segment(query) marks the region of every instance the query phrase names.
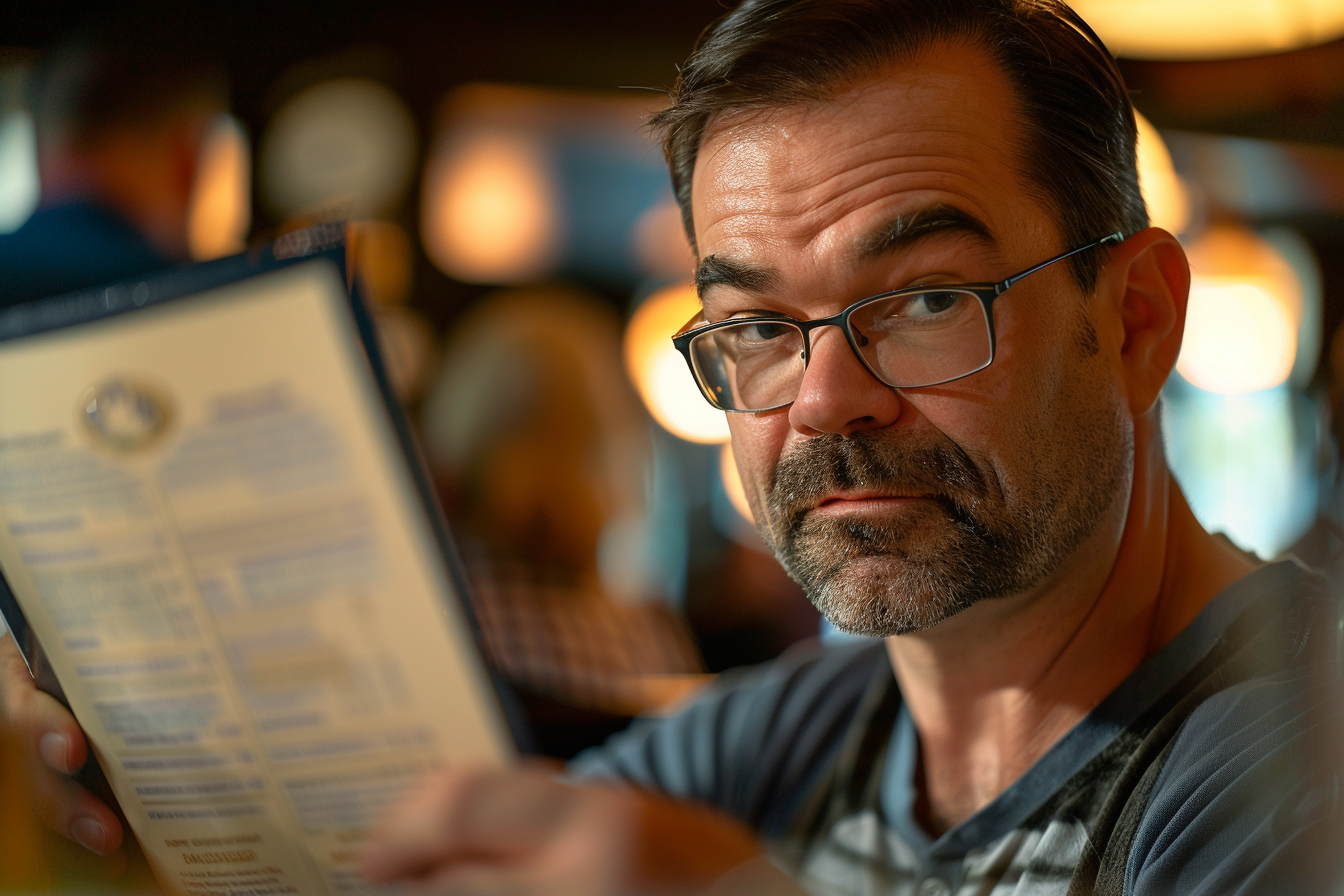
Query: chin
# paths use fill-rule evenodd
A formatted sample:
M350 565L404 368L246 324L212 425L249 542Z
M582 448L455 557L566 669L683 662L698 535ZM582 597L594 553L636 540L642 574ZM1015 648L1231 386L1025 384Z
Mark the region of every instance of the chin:
M927 567L914 567L906 561L888 556L865 558L847 563L820 582L803 584L810 600L830 623L843 632L873 637L885 637L908 634L929 629L991 596L974 587L968 588Z

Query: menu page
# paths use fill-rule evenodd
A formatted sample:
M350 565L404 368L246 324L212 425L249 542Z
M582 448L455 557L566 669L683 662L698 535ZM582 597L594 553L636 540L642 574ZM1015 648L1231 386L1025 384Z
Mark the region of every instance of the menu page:
M508 763L512 747L391 423L363 356L339 271L330 261L317 259L191 297L91 323L0 343L0 564L162 885L173 893L228 895L378 893L355 873L356 847L382 809L420 775L448 762Z

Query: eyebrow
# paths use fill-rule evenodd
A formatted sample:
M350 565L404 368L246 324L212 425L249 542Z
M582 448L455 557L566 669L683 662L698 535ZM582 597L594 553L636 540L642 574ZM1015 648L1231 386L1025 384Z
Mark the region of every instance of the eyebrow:
M702 297L706 290L713 286L727 286L751 293L760 294L778 286L782 278L774 268L736 261L710 254L702 260L697 268L694 280L697 293Z
M988 227L976 217L947 204L938 204L901 215L859 241L857 257L861 262L907 250L919 242L943 233L959 233L987 243L994 242ZM762 294L779 286L782 279L777 269L710 255L698 264L694 279L697 294L702 297L711 286L726 286L750 293Z
M948 233L959 233L987 243L994 242L989 229L982 221L966 212L947 204L937 204L908 214L898 215L895 219L859 241L857 256L859 260L866 261L903 251L933 236Z

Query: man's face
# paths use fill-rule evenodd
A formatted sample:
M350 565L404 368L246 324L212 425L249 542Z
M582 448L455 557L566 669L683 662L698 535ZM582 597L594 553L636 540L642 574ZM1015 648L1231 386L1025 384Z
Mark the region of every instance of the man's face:
M897 391L880 383L860 364L838 327L814 331L810 363L796 402L776 412L728 415L738 465L761 532L822 612L841 629L886 636L929 628L983 599L1021 595L1046 583L1086 543L1118 540L1132 474L1133 439L1120 392L1115 327L1094 328L1096 312L1062 263L1026 278L994 303L997 357L987 369L945 385ZM824 102L714 121L700 149L693 180L692 201L706 317L711 322L749 313L779 313L802 320L828 316L865 296L913 285L996 281L1065 250L1052 217L1020 170L1015 98L1002 76L977 48L947 44Z

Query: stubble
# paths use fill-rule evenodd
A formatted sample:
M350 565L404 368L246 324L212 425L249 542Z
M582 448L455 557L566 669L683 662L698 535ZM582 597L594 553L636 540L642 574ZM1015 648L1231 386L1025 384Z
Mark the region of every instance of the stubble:
M1023 481L1007 481L986 462L978 462L945 435L923 440L886 431L862 431L848 436L822 434L797 445L778 465L766 496L763 532L786 569L827 619L843 631L872 636L900 635L929 628L980 602L1020 594L1051 575L1095 529L1105 514L1126 491L1132 467L1132 430L1112 401L1089 414L1064 421L1049 462L1021 472ZM819 501L838 492L860 491L920 497L893 514L836 516L812 513Z

